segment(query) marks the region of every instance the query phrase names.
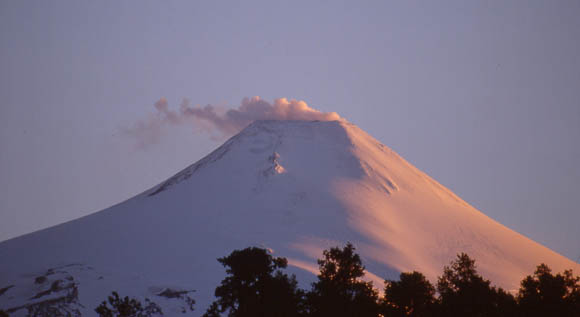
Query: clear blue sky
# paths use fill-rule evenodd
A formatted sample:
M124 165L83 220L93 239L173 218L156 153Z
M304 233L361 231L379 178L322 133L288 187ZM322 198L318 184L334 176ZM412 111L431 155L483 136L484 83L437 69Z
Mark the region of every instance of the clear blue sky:
M580 1L460 1L431 3L372 1L263 1L257 2L189 1L1 1L0 12L0 241L100 210L143 191L207 154L220 143L187 127L169 129L159 143L145 149L135 149L134 141L120 131L153 114L153 103L163 96L175 110L184 96L194 104L238 105L243 97L258 95L268 100L280 97L299 98L320 111L337 111L491 217L573 259L580 260Z

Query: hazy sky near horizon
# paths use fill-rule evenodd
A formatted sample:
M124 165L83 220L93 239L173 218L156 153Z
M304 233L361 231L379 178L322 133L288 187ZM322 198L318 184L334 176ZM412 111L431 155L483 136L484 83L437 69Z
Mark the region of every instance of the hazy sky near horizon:
M210 104L227 109L239 107L244 97L260 96L270 102L279 97L296 98L323 112L335 112L363 129L493 219L579 262L580 256L580 1L450 1L431 3L374 1L350 2L328 1L251 1L245 2L205 1L1 1L0 14L0 241L92 213L124 200L160 182L210 152L222 141L186 124L164 128L157 141L143 148L126 131L156 115L155 103L164 97L168 108L177 112L184 97L194 106Z

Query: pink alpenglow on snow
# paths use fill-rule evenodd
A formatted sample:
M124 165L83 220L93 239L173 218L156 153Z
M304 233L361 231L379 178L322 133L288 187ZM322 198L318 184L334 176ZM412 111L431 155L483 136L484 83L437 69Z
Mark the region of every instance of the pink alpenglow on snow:
M444 267L462 251L476 260L478 271L496 285L508 290L517 290L520 281L540 263L545 263L557 273L570 268L579 273L580 265L489 218L358 127L346 121L256 120L207 156L147 191L115 206L76 220L0 243L0 267L0 289L9 287L0 298L0 307L24 314L26 307L59 298L76 298L67 306L87 315L114 290L125 296L154 299L168 316L179 315L183 309L176 300L158 296L168 290L196 290L192 295L196 302L194 316L200 316L214 299L214 289L225 276L224 267L215 260L235 250L251 246L267 248L276 256L288 258L288 273L296 274L304 289L315 279L322 250L352 241L367 268L366 277L378 288L382 288L384 278L396 279L400 272L421 271L434 283ZM303 120L308 112L316 119L341 118L336 115L320 113L299 102L282 99L270 104L255 98L244 101L240 108L218 115L209 108L200 111L225 132L234 130L260 115L271 118L289 117ZM167 115L164 120L183 120L184 114ZM161 111L170 111L163 100L155 106ZM52 283L62 286L59 292L51 292ZM35 297L49 291L49 296Z
M254 121L259 120L331 121L344 120L335 112L322 112L311 107L305 101L283 98L275 99L273 104L257 96L250 98L244 98L240 106L234 109L226 110L219 106L209 104L203 107L191 107L189 99L183 99L178 111L170 109L167 101L164 97L160 99L153 105L158 112L145 121L139 121L133 128L124 129L125 134L136 138L140 147L144 147L159 142L164 128L177 125L190 124L198 131L202 130L208 132L215 137L221 138L228 137L237 133Z

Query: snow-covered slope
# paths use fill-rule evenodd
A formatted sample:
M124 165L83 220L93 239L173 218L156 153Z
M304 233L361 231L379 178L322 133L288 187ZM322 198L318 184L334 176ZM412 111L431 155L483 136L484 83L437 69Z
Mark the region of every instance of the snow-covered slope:
M544 262L557 271L573 268L578 273L580 266L568 259L490 219L354 125L343 121L320 122L292 121L256 121L208 156L156 187L122 203L86 217L0 243L0 308L11 309L23 314L36 304L53 298L73 310L88 314L114 289L121 294L151 299L159 303L167 314L185 309L186 295L197 300L195 315L201 315L213 297L213 291L225 274L216 258L229 254L232 250L253 246L269 247L275 255L288 258L293 270L304 284L313 280L317 269L316 260L325 248L352 241L367 267L369 276L380 289L384 278L396 278L400 271L420 270L433 280L458 252L465 252L475 259L482 274L496 284L508 289L516 289L523 276L532 272L537 264ZM160 294L194 289L180 299Z

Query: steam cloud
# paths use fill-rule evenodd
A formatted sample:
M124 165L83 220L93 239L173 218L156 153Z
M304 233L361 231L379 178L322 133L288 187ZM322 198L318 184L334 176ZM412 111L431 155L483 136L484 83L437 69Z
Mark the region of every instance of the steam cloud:
M225 110L220 107L209 104L203 107L191 107L189 100L185 99L181 102L179 110L171 110L166 99L161 97L154 105L157 112L147 120L137 122L132 128L124 129L124 133L137 139L139 147L143 148L155 143L159 142L166 128L181 125L192 125L196 131L207 131L215 138L221 138L230 136L238 132L254 121L259 120L296 120L311 121L316 120L325 121L344 120L335 112L321 112L308 106L305 102L292 99L280 98L270 103L256 96L251 98L244 98L240 106L236 109Z

